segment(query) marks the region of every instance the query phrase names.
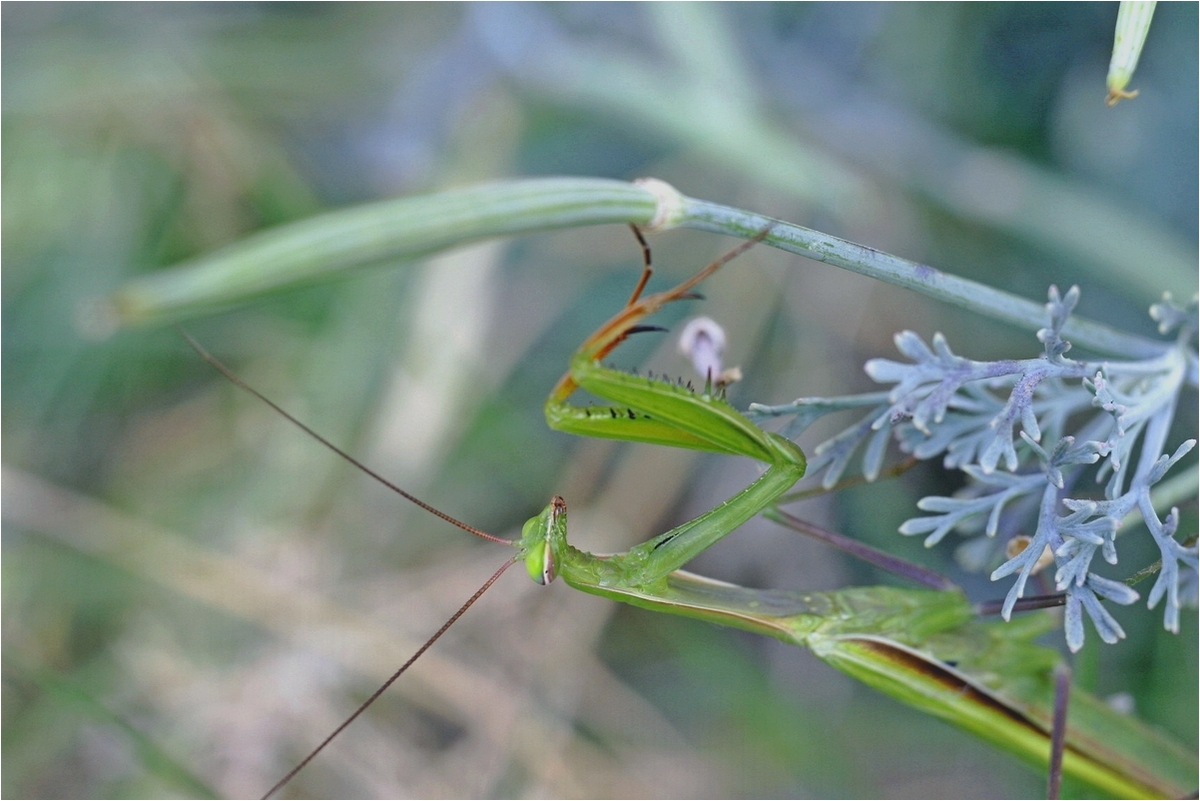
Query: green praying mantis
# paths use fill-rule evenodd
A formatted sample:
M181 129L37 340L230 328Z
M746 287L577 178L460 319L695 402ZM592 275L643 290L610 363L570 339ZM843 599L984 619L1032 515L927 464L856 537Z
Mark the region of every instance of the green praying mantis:
M264 401L311 435L412 502L475 535L514 547L516 553L403 665L319 745L266 793L267 798L282 788L390 686L513 564L523 563L533 581L545 585L559 578L575 589L653 611L685 616L770 636L806 648L834 668L913 707L958 726L1043 768L1061 760L1061 771L1113 795L1133 797L1181 797L1196 790L1196 757L1158 732L1081 691L1071 690L1065 726L1062 707L1066 695L1057 652L1032 641L1054 625L1047 612L1033 612L1010 623L982 620L961 591L946 582L933 589L866 587L810 593L749 589L682 571L689 561L759 513L798 529L810 528L774 505L805 474L805 455L793 442L756 426L724 400L720 384L710 374L702 390L605 367L600 362L631 334L655 328L642 322L668 304L695 297L694 290L706 278L766 235L767 231L732 250L671 290L643 296L650 275L649 248L635 227L646 258L642 276L625 307L583 342L544 404L549 426L568 433L751 457L767 467L757 480L712 510L620 554L594 555L572 547L567 539L567 505L558 495L525 525L518 541L501 539L460 522L402 490L351 457L236 377L188 337L198 352L234 382ZM579 388L607 401L607 405L575 406L569 400ZM1051 766L1052 783L1060 768Z

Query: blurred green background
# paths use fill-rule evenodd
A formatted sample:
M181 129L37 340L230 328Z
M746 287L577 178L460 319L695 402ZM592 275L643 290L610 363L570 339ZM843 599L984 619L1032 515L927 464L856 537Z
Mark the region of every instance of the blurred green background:
M87 338L86 304L128 280L266 228L358 202L506 177L557 174L663 178L687 194L774 215L1042 300L1050 283L1082 285L1081 313L1149 336L1146 308L1167 288L1185 299L1197 291L1197 5L1160 3L1133 86L1142 95L1109 110L1102 101L1117 4L194 4L5 4L3 11L3 796L9 797L257 796L332 729L507 557L395 499L219 378L169 329L124 331L101 341ZM852 683L795 648L528 582L514 573L503 580L401 682L285 792L299 796L762 796L1017 797L1042 795L1044 779L1014 759ZM613 225L488 243L268 298L187 327L253 384L401 485L471 523L508 536L556 491L569 499L575 544L596 551L619 550L713 505L750 481L753 465L656 448L579 440L545 430L540 404L578 342L624 302L641 264L629 231ZM979 359L1039 353L1033 337L768 248L757 248L706 284L703 311L725 324L746 377L735 404L867 390L862 361L893 354L894 331L945 332L957 352ZM1197 744L1196 614L1175 638L1145 606L1116 610L1130 637L1115 648L1090 646L1075 659L1076 675L1099 694L1125 693L1142 716ZM698 572L755 586L816 590L887 579L760 520L697 561ZM957 479L930 467L891 482L806 502L799 514L951 571L950 548L930 552L894 533L920 495L952 491ZM674 232L652 238L660 287L688 274L732 244L704 233ZM665 336L645 335L621 349L620 362L678 374L688 369ZM1154 557L1123 549L1122 576ZM1195 394L1174 437L1194 436ZM974 598L1000 597L1007 588L973 580ZM835 429L807 434L807 448ZM1196 530L1194 502L1182 526Z

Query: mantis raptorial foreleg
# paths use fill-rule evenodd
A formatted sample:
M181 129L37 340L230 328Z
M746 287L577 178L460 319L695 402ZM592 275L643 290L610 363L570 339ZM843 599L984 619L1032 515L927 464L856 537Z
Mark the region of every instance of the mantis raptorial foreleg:
M555 550L568 554L564 526L554 542L548 538L545 545L523 539L530 574L538 581L559 571L566 582L582 589L613 586L645 587L663 579L774 502L803 476L806 464L803 452L792 442L755 426L714 391L711 375L702 393L678 384L633 375L603 366L599 361L630 334L646 328L641 321L671 302L694 297L692 291L699 283L768 233L769 229L721 257L671 290L641 297L650 269L648 251L639 232L634 229L648 256L643 275L626 306L588 338L573 355L568 372L557 382L544 407L549 426L570 433L676 446L751 457L769 465L767 471L751 485L716 508L623 554L602 560L584 559L578 551L564 559ZM578 386L617 405L594 407L572 406L566 401ZM552 530L549 520L538 524Z

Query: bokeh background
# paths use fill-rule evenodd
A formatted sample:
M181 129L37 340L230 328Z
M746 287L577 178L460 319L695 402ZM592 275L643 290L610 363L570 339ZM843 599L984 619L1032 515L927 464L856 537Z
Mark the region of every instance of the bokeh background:
M1049 284L1083 286L1081 313L1149 336L1146 308L1166 289L1190 298L1197 283L1197 5L1160 3L1133 86L1141 95L1110 110L1102 103L1117 4L5 4L3 10L3 796L16 797L257 796L332 729L507 557L397 500L221 379L169 329L141 329L90 340L80 309L128 280L281 223L375 199L521 175L658 176L688 194L774 215L1042 300ZM529 582L514 570L286 792L298 796L756 796L1023 797L1043 794L1044 778L1012 758L844 679L798 649ZM545 430L540 404L578 342L625 300L641 265L629 231L615 225L491 242L286 293L187 324L193 334L252 383L398 483L467 521L509 537L557 491L569 500L576 545L616 551L706 509L749 482L754 466L659 448L584 441ZM893 354L894 331L945 332L956 351L979 359L1037 354L1034 337L817 264L758 247L708 283L703 311L724 323L747 380L732 397L739 405L869 389L862 361ZM1193 748L1197 737L1197 617L1186 612L1181 636L1163 634L1160 615L1141 606L1116 611L1130 637L1115 648L1090 644L1074 661L1077 678L1097 693L1121 697ZM766 523L750 524L701 557L698 572L755 586L818 590L888 579ZM799 514L953 572L952 547L929 552L894 532L920 495L952 491L958 479L933 468L801 504ZM659 287L683 277L733 243L686 230L653 237ZM621 350L620 362L682 375L687 368L664 335L644 335ZM1154 558L1129 543L1121 576ZM974 598L1001 597L1006 587L971 581ZM1175 438L1194 435L1194 394ZM1194 501L1182 526L1196 530Z

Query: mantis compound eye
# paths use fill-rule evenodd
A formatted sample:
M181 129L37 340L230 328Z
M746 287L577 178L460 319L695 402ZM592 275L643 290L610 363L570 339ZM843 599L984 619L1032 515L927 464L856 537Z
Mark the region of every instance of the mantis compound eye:
M557 575L555 543L565 542L566 510L565 501L559 496L554 496L549 505L538 515L528 520L523 528L520 546L525 549L524 560L528 574L537 583L544 585L552 583Z
M548 585L557 577L553 551L548 542L544 542L530 551L525 560L528 573L535 582L542 585Z

